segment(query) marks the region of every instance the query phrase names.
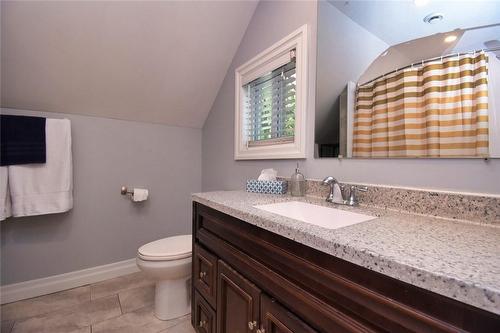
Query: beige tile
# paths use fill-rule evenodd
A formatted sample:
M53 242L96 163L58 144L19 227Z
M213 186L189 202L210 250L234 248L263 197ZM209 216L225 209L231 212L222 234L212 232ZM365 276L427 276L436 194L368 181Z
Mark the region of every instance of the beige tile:
M90 325L102 321L122 315L121 314L118 298L115 294L114 296L102 298L93 301L89 301L75 306L70 307L45 315L41 315L15 322L12 333L61 333L76 332L81 333L86 332L90 332Z
M1 333L10 333L12 329L14 322L15 321L7 320L2 320L1 323Z
M1 308L2 320L14 320L46 314L57 310L66 308L89 301L90 299L90 287L87 286L77 288L55 293L34 298L20 301L3 305Z
M77 327L73 325L66 324L66 325L60 324L62 325L54 326L53 324L49 327L44 325L46 323L40 323L35 327L30 327L22 326L18 327L16 323L12 332L21 333L30 333L34 332L39 333L91 333L91 326L81 327Z
M161 333L196 333L195 329L192 327L190 317L189 320L186 320L174 326L160 332Z
M168 328L176 325L190 318L188 315L181 318L168 321L162 321L156 318L154 315L152 306L148 306L129 313L124 314L119 317L108 320L92 325L92 333L157 333Z
M131 312L144 307L152 305L154 302L155 286L153 285L146 286L127 290L122 291L118 294L121 306L122 312L125 313Z
M154 281L148 278L141 272L135 273L108 280L91 285L91 299L96 299L102 297L113 295L125 290L132 289L144 286L154 285Z

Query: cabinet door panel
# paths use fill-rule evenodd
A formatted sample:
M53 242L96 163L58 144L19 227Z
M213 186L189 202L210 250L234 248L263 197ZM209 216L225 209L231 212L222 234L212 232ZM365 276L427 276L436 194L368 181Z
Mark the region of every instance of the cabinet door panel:
M214 310L210 306L196 290L194 293L194 310L192 314L193 318L193 324L197 333L216 333L216 318Z
M277 302L266 295L262 293L261 300L261 326L265 333L317 333L317 331L313 329Z
M216 287L217 275L216 271L217 267L217 258L202 247L196 244L194 247L194 254L193 258L194 262L193 269L193 281L195 287L205 299L209 302L212 307L216 308Z
M244 278L222 261L218 260L218 284L217 289L218 293L217 300L217 333L252 333L256 331L259 320L260 289Z

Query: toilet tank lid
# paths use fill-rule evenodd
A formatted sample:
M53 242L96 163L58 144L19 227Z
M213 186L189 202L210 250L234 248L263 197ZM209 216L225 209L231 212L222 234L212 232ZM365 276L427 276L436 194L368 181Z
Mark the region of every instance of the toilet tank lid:
M186 255L191 253L192 249L192 235L179 235L165 238L148 243L142 246L138 249L138 253L143 256L149 257L176 258L180 256Z

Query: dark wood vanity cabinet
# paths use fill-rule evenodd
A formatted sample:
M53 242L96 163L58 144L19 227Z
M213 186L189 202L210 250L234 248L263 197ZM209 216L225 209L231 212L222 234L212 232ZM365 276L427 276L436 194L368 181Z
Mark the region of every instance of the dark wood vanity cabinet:
M272 333L290 333L294 332L313 333L317 332L283 306L279 304L276 300L271 298L264 293L261 297L261 308L260 315L261 325L263 332Z
M212 308L196 290L193 295L192 304L192 319L193 325L198 333L216 333L216 316L215 312Z
M500 316L411 285L345 261L232 217L198 203L193 203L193 258L192 323L198 333L239 333L384 332L500 332Z
M240 333L256 331L259 320L259 315L261 290L238 273L221 260L218 261L217 305L217 332L224 333Z
M212 307L216 307L217 263L217 257L211 254L202 247L196 244L195 243L193 254L193 282L194 286L198 291Z
M223 333L252 332L262 333L266 332L271 333L314 333L315 331L271 297L264 293L257 287L221 260L219 260L218 267L218 287L217 322L218 332Z

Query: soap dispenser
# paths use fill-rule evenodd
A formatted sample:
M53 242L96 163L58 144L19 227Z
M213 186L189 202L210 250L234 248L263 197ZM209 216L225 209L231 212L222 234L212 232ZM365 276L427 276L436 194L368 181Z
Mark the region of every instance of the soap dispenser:
M304 196L305 194L305 189L306 183L304 175L299 171L299 166L297 162L297 167L294 174L293 173L290 179L290 191L292 196Z

